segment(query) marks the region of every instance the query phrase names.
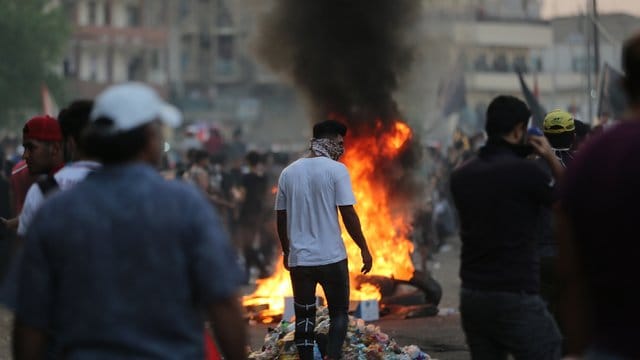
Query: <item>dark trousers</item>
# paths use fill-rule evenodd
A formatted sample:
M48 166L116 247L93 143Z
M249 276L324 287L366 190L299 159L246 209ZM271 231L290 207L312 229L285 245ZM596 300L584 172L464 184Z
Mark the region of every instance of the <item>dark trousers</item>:
M460 308L463 327L473 360L506 360L509 353L517 360L555 360L561 358L561 337L557 325L540 296L520 293L479 291L475 290L461 289Z
M296 319L295 332L295 341L298 351L301 360L313 359L313 348L315 339L316 301L315 293L317 284L321 285L324 291L328 305L330 320L330 325L326 348L326 356L333 359L339 359L342 352L342 346L345 339L348 325L349 287L349 277L347 259L336 263L319 266L300 266L291 268L290 273L294 297L294 306Z
M540 294L543 300L546 302L548 310L555 320L558 325L563 337L563 355L566 355L566 351L568 342L566 336L567 335L560 316L560 307L562 296L566 294L562 293L563 286L560 284L556 267L557 257L540 257Z

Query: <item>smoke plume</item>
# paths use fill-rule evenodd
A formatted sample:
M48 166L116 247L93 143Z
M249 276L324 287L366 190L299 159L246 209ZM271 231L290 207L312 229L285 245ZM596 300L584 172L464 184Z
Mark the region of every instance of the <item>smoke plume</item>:
M358 130L377 119L387 124L400 115L392 96L398 85L398 77L409 68L412 60L412 50L405 39L420 12L420 0L276 0L273 10L266 17L262 27L258 50L261 57L271 68L292 78L298 88L305 93L313 108L313 121L320 121L333 114L338 114L345 119L353 130Z

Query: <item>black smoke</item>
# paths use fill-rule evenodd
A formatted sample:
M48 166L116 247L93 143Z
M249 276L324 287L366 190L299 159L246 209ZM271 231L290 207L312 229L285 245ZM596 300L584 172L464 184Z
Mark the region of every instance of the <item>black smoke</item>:
M392 93L398 88L398 77L407 71L412 61L412 49L407 40L413 26L420 13L420 0L276 0L273 9L265 17L258 43L259 55L271 68L292 78L298 88L305 93L313 108L313 121L317 122L336 114L347 121L353 130L370 127L377 118L386 124L400 115Z

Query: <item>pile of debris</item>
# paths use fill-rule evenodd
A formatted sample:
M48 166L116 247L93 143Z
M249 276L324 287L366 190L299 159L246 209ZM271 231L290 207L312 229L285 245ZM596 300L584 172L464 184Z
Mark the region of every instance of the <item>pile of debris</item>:
M378 327L372 324L366 324L363 320L350 316L349 326L345 342L343 346L343 360L376 360L380 359L403 360L430 360L429 355L423 352L415 345L401 347ZM272 360L276 359L287 360L293 360L298 359L294 338L294 332L295 324L284 320L274 328L270 328L266 336L261 350L252 352L248 359L263 360ZM316 317L316 324L315 332L317 336L327 335L329 330L329 319L327 307L319 308ZM317 345L314 351L317 359L321 358Z

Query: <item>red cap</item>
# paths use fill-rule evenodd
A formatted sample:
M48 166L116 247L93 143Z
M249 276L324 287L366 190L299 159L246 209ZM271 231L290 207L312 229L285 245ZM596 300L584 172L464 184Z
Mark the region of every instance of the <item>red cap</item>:
M63 140L61 129L57 120L49 115L42 115L31 118L25 125L23 129L23 140L31 139L40 141L51 142L58 142Z

